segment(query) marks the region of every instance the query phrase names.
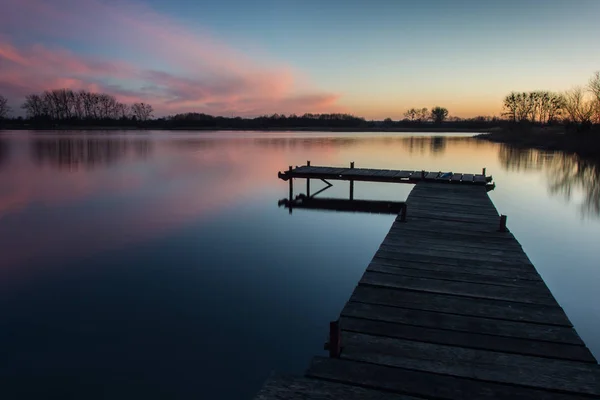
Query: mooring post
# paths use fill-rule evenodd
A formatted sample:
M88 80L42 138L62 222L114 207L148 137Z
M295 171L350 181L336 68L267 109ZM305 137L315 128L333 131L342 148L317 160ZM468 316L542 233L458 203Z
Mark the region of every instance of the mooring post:
M350 180L350 200L353 200L354 194L354 180ZM354 162L353 160L350 164L350 169L354 169Z
M306 196L309 197L310 197L310 178L307 178L306 183ZM307 166L310 166L310 160L307 161Z
M400 218L400 222L406 222L407 211L407 207L406 202L401 209Z
M482 170L482 174L485 178L486 174L486 170L485 166Z
M290 204L293 200L293 185L292 170L292 166L289 166L288 172L289 176L289 198Z
M505 215L501 215L500 218L499 231L502 232L507 232L506 222L507 220L507 216Z
M329 354L330 358L339 358L341 350L341 333L339 324L339 320L330 322L329 348Z

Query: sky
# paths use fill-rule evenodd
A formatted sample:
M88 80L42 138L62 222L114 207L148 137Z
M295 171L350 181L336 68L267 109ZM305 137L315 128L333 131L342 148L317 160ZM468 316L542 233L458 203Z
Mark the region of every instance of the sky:
M454 116L500 115L503 97L511 91L546 90L560 91L585 84L594 71L600 70L600 0L447 0L404 1L400 0L217 0L3 0L0 12L0 92L17 112L26 94L60 88L83 89L110 93L126 103L142 101L153 105L156 117L190 111L229 116L254 116L268 114L345 112L371 119L401 119L408 108L443 106Z

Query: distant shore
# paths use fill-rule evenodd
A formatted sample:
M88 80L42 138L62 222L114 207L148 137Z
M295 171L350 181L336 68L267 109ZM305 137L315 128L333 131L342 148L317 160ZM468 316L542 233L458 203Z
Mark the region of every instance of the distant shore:
M475 138L498 143L502 143L517 147L528 148L532 148L550 151L561 151L571 153L575 153L581 156L600 159L600 129L597 127L585 133L568 133L564 126L557 126L555 127L538 127L526 129L492 129L490 132L476 135Z
M399 132L452 133L477 133L482 134L490 131L490 129L481 129L429 126L409 127L313 127L270 127L261 129L257 129L224 127L180 127L172 128L145 126L60 126L53 127L9 126L0 129L0 133L2 130L58 131L116 131L120 130L133 131L139 130L166 131L245 131L268 132L272 131L315 132Z

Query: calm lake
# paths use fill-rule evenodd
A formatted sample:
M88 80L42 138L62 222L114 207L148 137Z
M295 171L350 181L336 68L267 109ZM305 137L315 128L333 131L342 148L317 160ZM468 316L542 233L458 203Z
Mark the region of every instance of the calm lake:
M455 134L432 137L405 133L241 132L70 132L0 132L0 398L125 399L140 398L251 399L271 372L301 374L313 356L320 353L328 331L328 323L338 315L390 227L395 216L296 210L290 215L277 201L288 196L288 184L276 178L277 172L301 164L348 166L352 160L359 167L447 171L477 173L485 166L498 186L489 194L500 213L508 215L508 225L595 356L600 357L600 172L598 167L561 153L520 150ZM412 185L356 183L355 199L405 200ZM348 182L335 182L322 196L348 198ZM304 180L297 180L296 193L304 192ZM312 181L312 193L325 185Z

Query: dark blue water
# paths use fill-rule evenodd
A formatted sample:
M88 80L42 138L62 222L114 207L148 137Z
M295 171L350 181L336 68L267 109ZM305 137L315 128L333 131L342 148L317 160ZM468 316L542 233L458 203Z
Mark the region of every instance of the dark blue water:
M518 151L466 138L412 138L408 135L302 133L117 133L71 134L11 132L0 135L0 394L3 399L77 398L96 399L166 398L250 399L270 373L302 373L313 356L321 352L330 320L335 320L393 221L394 216L294 210L291 215L276 203L288 194L288 184L277 179L277 171L312 160L313 165L345 165L355 160L356 166L477 172L485 165L499 186L491 195L499 211L509 215L509 225L592 351L600 354L600 296L597 291L600 223L595 207L599 206L594 166L582 176L580 161L566 155ZM355 198L405 200L411 185L356 184ZM347 183L336 183L321 196L347 198ZM295 192L304 192L303 180L296 183ZM312 192L325 186L314 180Z

